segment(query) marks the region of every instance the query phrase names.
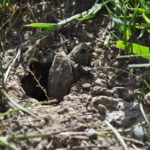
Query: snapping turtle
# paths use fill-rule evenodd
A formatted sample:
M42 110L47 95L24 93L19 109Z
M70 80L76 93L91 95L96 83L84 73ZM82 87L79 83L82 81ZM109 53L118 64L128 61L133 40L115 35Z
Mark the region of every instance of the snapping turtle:
M48 81L48 95L51 97L58 98L56 99L61 99L66 95L68 94L70 90L73 83L78 80L80 76L81 76L84 69L84 68L88 68L86 67L90 61L91 55L91 51L88 44L84 43L82 43L78 45L74 47L74 48L68 55L64 52L62 51L55 55L52 65L50 68L49 72ZM90 69L86 69L88 70Z

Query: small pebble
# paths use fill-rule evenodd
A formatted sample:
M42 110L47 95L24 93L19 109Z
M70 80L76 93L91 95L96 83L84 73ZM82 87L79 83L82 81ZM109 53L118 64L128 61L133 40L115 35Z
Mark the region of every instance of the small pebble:
M150 101L150 92L148 93L144 96L144 100L149 101Z
M89 115L85 116L86 121L90 121L89 122L93 119L93 116L92 115Z
M103 92L105 88L104 88L100 86L94 86L92 90L92 94L98 95L103 93L101 92Z
M131 136L136 139L142 141L144 141L144 137L145 137L144 131L142 126L136 126L132 129L131 134Z
M110 96L112 96L114 93L114 91L110 89L107 89L107 87L104 91L105 95Z
M96 138L97 136L97 131L95 129L91 128L92 129L86 129L87 135L92 138Z
M96 107L99 112L99 113L104 114L106 114L107 110L107 109L104 105L100 104Z
M82 83L82 88L88 90L90 89L91 85L90 83L84 83L83 85Z
M109 104L109 97L108 100L106 96L100 96L98 97L94 97L91 102L91 103L95 110L96 110L100 113L102 114L106 114L107 108L105 105L105 100L107 104L108 102Z
M98 56L96 52L93 52L92 54L93 58L97 58Z
M99 104L108 105L106 106L112 105L109 103L113 102L112 98L111 97L100 95L102 96L97 96L92 98L92 101L91 101L93 105L97 106Z
M99 78L95 80L95 84L100 85L101 85L101 79Z

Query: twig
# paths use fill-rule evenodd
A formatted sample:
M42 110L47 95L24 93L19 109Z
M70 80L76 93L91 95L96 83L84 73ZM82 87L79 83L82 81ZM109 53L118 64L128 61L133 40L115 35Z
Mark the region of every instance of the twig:
M90 145L86 146L74 146L70 148L73 150L86 149L93 149L91 148L96 149L108 149L108 146L106 145L100 145L102 146L98 145L100 146L96 145Z
M138 140L125 137L123 137L124 140L132 142L136 144L139 144L143 146L146 144L143 142Z
M33 71L32 71L28 69L29 73L30 72L34 79L37 83L39 87L40 89L41 87L41 89L44 93L47 99L49 99L46 89L41 85L39 81L36 77Z

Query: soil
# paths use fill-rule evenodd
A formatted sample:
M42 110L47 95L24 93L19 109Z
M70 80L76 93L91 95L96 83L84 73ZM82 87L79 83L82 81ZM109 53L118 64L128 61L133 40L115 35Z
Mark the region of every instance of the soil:
M18 2L15 4L10 4L5 8L5 12L0 15L1 19L1 45L4 71L11 67L5 82L5 88L10 96L18 103L29 109L32 113L36 114L36 118L21 111L11 111L12 109L5 101L5 97L1 95L1 100L0 113L9 112L4 118L0 120L1 125L0 130L1 136L9 137L9 143L16 146L16 148L24 150L29 149L43 150L47 149L68 150L84 150L89 149L93 150L104 149L124 149L106 122L107 121L117 129L130 150L145 149L149 149L149 142L146 141L144 135L140 139L132 135L135 126L141 124L144 120L139 106L139 102L144 99L143 107L148 117L150 111L148 101L150 99L149 94L143 83L143 77L148 82L150 81L148 68L136 69L128 68L128 64L146 62L146 60L139 58L126 58L122 59L117 57L124 54L124 53L115 48L115 45L105 46L104 43L109 36L110 31L114 30L113 26L105 8L100 11L93 19L70 25L54 31L46 31L24 27L25 24L32 22L50 22L54 23L89 9L94 4L94 0L71 0L41 1L34 1L28 3ZM92 49L91 60L89 66L91 69L90 73L82 76L75 82L73 83L69 93L62 98L58 100L52 97L48 97L47 91L48 73L54 58L58 52L63 51L67 54L77 45L81 43L90 43L89 47ZM145 39L146 45L150 45L149 41ZM145 124L141 125L146 128ZM114 40L112 36L110 40Z

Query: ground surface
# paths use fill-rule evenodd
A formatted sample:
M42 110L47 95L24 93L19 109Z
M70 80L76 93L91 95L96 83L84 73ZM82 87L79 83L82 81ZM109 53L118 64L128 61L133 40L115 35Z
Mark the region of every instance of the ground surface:
M0 133L1 136L16 136L16 140L9 139L10 144L14 144L18 149L35 149L39 150L48 149L90 149L94 150L101 149L122 149L121 145L107 124L106 120L113 125L116 129L120 129L120 134L125 141L129 149L148 149L149 143L143 141L143 137L134 140L132 134L134 126L140 123L144 120L140 112L139 104L142 94L142 77L149 74L149 69L130 69L127 67L129 63L144 62L141 58L130 59L116 59L122 53L114 47L104 47L103 44L108 35L109 31L112 31L111 22L105 14L106 10L101 10L94 19L77 24L73 24L59 30L48 32L44 32L29 28L24 28L23 25L32 22L56 22L88 9L95 3L91 0L88 1L84 0L64 0L58 1L33 1L27 4L20 3L6 9L6 14L1 14L1 41L4 50L3 61L4 68L7 69L12 63L15 57L17 57L16 61L11 67L5 85L9 95L15 99L19 103L29 108L32 112L36 114L36 118L21 112L14 112L8 115L4 118L0 120L1 124ZM90 43L90 47L92 51L90 64L87 66L91 68L91 73L80 77L80 79L73 83L70 91L63 99L59 100L47 96L47 86L48 72L56 53L60 51L64 51L68 54L74 47L81 43ZM3 102L0 111L6 113L8 107ZM147 114L149 113L148 105L144 106ZM31 137L20 138L26 135Z

